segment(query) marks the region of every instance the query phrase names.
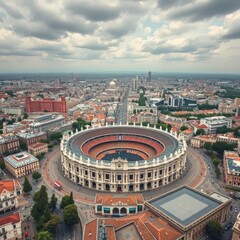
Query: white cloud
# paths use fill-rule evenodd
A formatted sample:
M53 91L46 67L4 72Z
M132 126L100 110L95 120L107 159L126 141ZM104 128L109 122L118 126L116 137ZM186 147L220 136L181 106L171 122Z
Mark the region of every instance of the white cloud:
M216 68L223 72L225 65L229 67L224 71L239 71L235 64L231 66L224 64L226 60L230 61L239 62L240 58L233 49L238 49L240 41L240 0L194 0L190 2L186 0L147 0L115 0L111 1L97 0L71 0L67 1L57 0L37 0L33 1L20 0L16 1L0 1L0 72L11 71L13 66L20 71L26 62L29 68L50 69L56 69L60 66L70 70L79 70L79 64L86 70L89 62L89 70L95 64L96 68L107 70L108 66L116 70L126 68L126 70L148 68L159 69L158 64L170 70L184 66L186 71L195 69L201 71L206 67L206 71ZM202 62L198 66L197 62Z

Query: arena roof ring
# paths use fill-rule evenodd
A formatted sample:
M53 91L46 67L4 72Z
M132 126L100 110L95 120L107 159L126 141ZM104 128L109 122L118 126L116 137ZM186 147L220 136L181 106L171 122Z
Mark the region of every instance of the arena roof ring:
M101 190L106 190L115 191L118 189L125 191L129 182L134 183L129 185L129 190L134 189L133 191L140 191L150 187L158 187L166 184L178 178L185 171L186 155L186 144L183 137L178 136L172 132L163 131L162 129L132 125L113 125L109 126L90 128L74 133L64 134L61 143L61 158L63 173L75 182L88 187L93 184L91 187ZM123 183L124 186L114 186L118 183ZM109 187L107 182L111 180ZM153 183L146 183L151 180Z

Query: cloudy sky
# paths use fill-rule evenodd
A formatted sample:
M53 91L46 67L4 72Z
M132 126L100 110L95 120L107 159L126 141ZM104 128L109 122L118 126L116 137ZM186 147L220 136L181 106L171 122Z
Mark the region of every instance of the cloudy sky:
M240 73L240 0L110 0L14 0L1 0L0 5L0 72L69 72L128 71L189 72L209 72Z

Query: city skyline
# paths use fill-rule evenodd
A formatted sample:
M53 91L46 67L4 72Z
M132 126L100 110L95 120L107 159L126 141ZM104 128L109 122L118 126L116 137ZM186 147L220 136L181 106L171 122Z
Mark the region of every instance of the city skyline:
M239 49L240 29L238 23L240 19L240 0L226 0L195 0L190 3L185 0L173 0L169 1L159 0L142 1L118 0L109 2L103 1L54 1L20 1L16 2L0 2L0 73L15 72L75 72L134 71L171 72L208 73L228 73L239 74L238 62L240 61Z

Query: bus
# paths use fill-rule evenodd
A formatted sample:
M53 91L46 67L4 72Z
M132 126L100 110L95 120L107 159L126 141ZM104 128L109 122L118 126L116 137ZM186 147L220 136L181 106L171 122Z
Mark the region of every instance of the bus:
M59 190L63 189L62 188L62 184L60 182L56 181L54 181L54 187Z

